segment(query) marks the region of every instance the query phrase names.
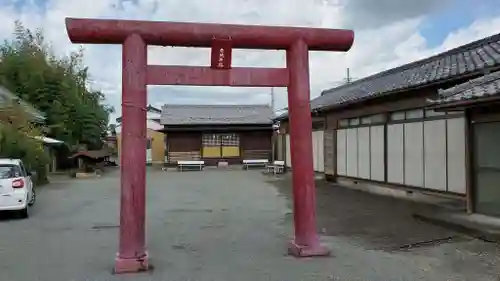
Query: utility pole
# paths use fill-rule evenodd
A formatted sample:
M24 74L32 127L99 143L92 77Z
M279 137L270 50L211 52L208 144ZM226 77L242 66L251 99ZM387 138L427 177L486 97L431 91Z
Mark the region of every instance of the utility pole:
M351 83L352 79L352 77L350 75L350 70L351 69L347 68L346 73L346 83Z
M333 87L338 87L343 85L352 83L357 78L352 77L350 73L350 68L347 68L346 71L346 77L342 78L342 80L334 82L337 85Z

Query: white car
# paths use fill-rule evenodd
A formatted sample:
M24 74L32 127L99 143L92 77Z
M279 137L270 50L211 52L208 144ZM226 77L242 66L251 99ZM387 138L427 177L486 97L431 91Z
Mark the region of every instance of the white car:
M14 211L19 212L19 215L23 218L27 218L29 215L29 207L35 203L36 197L31 177L31 173L27 171L21 160L17 159L0 159L0 211Z

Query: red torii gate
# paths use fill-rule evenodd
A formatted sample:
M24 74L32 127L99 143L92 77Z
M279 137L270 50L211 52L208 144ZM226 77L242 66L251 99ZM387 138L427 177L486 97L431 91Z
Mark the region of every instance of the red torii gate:
M122 135L120 224L119 251L116 258L115 273L146 271L149 267L145 241L146 123L147 85L187 85L210 86L271 87L288 87L288 97L293 175L294 238L289 247L289 252L298 257L328 255L330 251L321 245L316 231L315 210L315 191L312 150L312 123L310 107L309 60L308 51L348 51L352 45L354 38L354 31L329 29L309 28L191 23L66 18L66 26L70 40L74 43L107 44L123 44L122 64ZM212 47L211 67L171 66L147 65L147 45L195 47ZM233 48L248 49L273 49L286 50L286 68L253 68L243 67L231 68L231 56Z

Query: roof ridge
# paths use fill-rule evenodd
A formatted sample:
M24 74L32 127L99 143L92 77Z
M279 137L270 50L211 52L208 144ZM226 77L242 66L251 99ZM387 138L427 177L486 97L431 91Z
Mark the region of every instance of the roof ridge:
M428 99L429 102L436 105L443 105L446 107L453 107L455 103L459 103L465 101L473 102L472 100L485 98L489 98L496 95L496 100L500 94L500 71L496 71L455 86L439 92L439 96L436 100Z
M454 96L455 95L466 91L473 87L481 86L485 84L487 84L493 81L498 80L500 79L500 71L496 71L489 74L484 75L468 81L450 88L438 91L439 95L439 96L444 97Z
M161 107L166 107L258 107L272 107L268 104L166 104Z
M435 61L436 59L440 59L448 55L458 54L467 51L469 51L478 47L486 45L496 41L500 41L500 33L491 35L485 38L479 39L469 43L451 49L431 56L426 58L404 64L397 67L385 70L382 71L340 86L332 88L322 91L321 95L341 89L347 88L351 86L357 85L365 81L370 80L377 78L396 73L400 73L411 68L424 65L431 62Z
M272 122L273 114L272 108L267 104L250 104L244 105L218 104L192 105L194 104L182 105L171 104L163 106L160 122L163 125L167 124L174 125L201 124L266 124Z

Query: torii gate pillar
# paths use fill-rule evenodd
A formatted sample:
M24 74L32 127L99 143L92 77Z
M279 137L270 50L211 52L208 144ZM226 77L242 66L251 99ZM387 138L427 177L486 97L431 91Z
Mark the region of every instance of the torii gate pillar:
M294 238L289 247L289 252L297 257L329 255L329 250L320 245L316 229L315 214L315 190L312 149L312 122L310 106L309 64L308 51L348 51L352 45L355 34L349 30L288 27L231 25L191 23L85 19L66 19L68 35L73 43L108 44L123 44L122 111L121 200L119 250L116 258L115 273L137 272L147 270L149 266L145 238L146 125L147 85L178 85L264 87L288 87L288 101L291 141L291 156L293 171ZM163 66L147 65L147 45L195 47L212 47L212 67ZM287 50L287 68L231 68L231 52L232 48L251 49L276 49Z

